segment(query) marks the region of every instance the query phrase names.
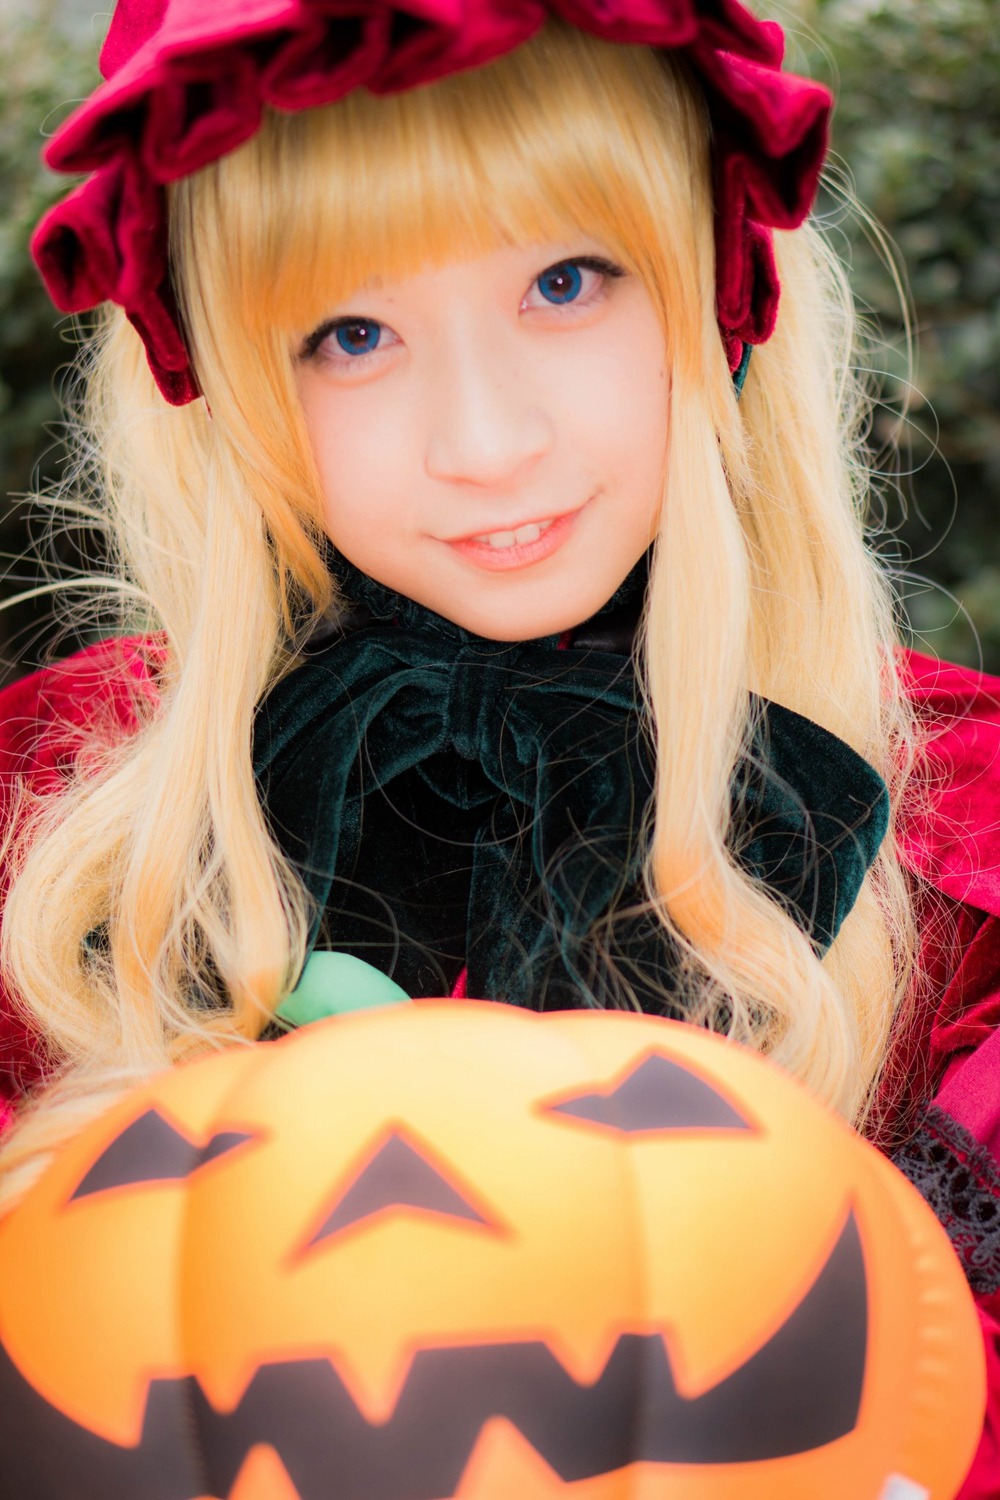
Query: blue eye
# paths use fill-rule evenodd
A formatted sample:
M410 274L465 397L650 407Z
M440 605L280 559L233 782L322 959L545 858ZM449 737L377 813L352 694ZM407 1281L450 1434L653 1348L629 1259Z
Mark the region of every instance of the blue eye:
M382 325L375 321L356 320L339 324L334 331L337 343L341 351L349 355L358 356L373 352L379 344L382 332Z
M558 305L574 301L580 294L583 279L580 268L575 262L563 262L548 268L538 277L537 284L542 296L549 302Z

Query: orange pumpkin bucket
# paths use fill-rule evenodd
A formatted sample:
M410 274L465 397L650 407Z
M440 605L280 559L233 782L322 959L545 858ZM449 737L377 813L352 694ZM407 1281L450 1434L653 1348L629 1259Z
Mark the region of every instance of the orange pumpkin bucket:
M580 1012L542 1016L495 1004L436 1001L320 1022L273 1044L223 1052L152 1080L88 1126L0 1227L0 1442L6 1500L575 1500L950 1500L972 1458L983 1412L983 1350L971 1299L947 1238L919 1196L887 1162L768 1063L714 1036L649 1016Z

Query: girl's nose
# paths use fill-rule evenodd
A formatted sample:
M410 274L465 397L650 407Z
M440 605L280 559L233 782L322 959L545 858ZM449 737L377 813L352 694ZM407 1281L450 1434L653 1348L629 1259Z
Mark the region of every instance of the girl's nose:
M482 488L505 486L520 479L551 448L555 427L544 397L514 355L505 358L502 349L477 350L465 344L441 352L428 395L429 403L425 467L430 478Z

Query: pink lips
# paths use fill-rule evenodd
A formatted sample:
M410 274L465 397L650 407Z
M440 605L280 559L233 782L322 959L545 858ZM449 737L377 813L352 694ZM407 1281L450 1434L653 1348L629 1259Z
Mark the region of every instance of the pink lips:
M476 566L489 571L503 571L524 567L549 557L567 540L582 508L556 517L535 541L502 548L495 548L473 537L458 539L446 544Z

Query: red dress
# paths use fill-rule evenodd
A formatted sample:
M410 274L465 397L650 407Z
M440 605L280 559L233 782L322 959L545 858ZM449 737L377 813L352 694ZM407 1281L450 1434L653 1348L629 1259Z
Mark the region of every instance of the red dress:
M981 1446L958 1500L998 1500L1000 1487L1000 680L908 652L902 662L910 695L939 725L928 760L934 792L933 814L905 830L903 860L925 879L949 917L945 938L928 947L924 993L899 1052L897 1074L918 1082L907 1142L894 1153L898 1164L921 1188L945 1226L969 1277L984 1330L989 1386L987 1418ZM98 643L60 664L35 673L0 693L0 809L6 810L20 791L39 794L55 791L95 734L111 743L137 728L142 706L156 700L155 673L163 651L155 639L132 638ZM44 1072L44 1055L21 1015L0 997L0 1118Z

